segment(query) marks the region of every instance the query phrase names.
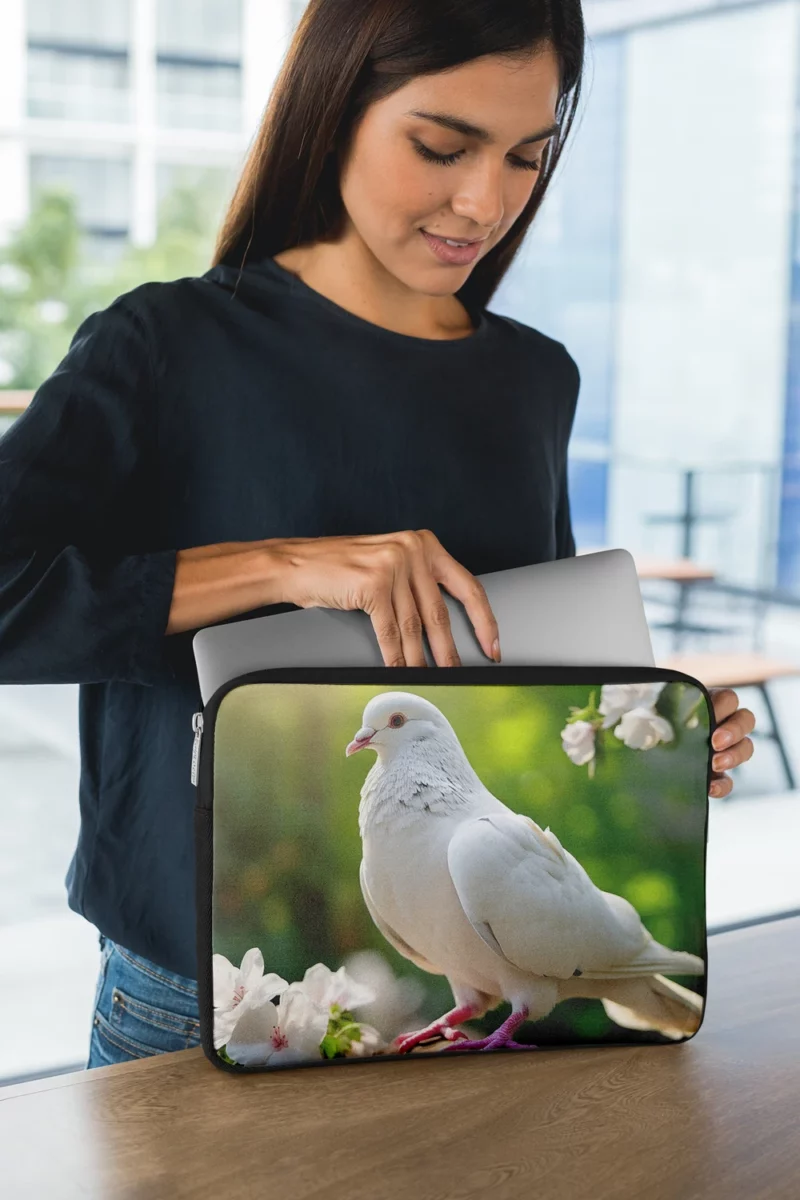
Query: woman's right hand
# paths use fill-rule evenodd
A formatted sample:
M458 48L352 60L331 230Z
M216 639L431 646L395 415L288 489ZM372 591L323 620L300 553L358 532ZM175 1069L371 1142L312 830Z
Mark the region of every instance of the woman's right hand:
M360 609L369 615L386 666L426 666L422 638L423 627L437 666L459 666L460 660L452 634L448 609L439 586L462 602L486 656L500 662L498 625L481 582L447 552L431 530L421 529L374 535L349 535L312 538L276 538L264 543L280 562L281 598L302 608L317 607L345 610Z

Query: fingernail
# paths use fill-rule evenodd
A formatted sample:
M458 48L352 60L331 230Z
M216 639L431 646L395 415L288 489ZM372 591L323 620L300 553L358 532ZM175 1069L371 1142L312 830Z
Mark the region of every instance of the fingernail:
M720 788L717 783L713 783L710 788L710 794L713 796L718 796L720 793Z
M721 731L714 734L714 744L716 748L720 749L730 744L733 739L733 736L730 731Z
M733 757L731 754L725 754L715 757L714 768L716 770L723 770L730 766L731 766Z
M492 645L492 656L496 662L500 662L501 658L501 655L499 643L499 639L495 638Z

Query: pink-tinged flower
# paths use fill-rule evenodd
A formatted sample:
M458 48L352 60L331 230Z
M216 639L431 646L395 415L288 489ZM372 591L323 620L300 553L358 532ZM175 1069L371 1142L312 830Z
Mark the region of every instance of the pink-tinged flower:
M624 742L630 748L645 750L651 749L661 741L666 742L673 740L674 732L669 721L655 713L651 708L639 707L630 710L624 714L614 732L615 736Z
M370 1003L377 997L374 989L363 983L356 981L342 965L335 973L322 963L318 963L307 969L302 981L302 986L308 995L319 1005L328 1011L335 1004L341 1010L350 1010Z
M225 1045L237 1024L253 1006L258 1006L283 992L290 984L274 972L264 976L264 965L262 953L258 948L252 948L246 952L238 969L222 954L213 954L212 959L214 1002L214 1045L216 1050Z
M251 1006L236 1023L234 1030L226 1046L226 1054L236 1062L243 1065L275 1065L321 1058L320 1044L327 1031L329 1018L328 1011L315 1003L299 983L292 983L282 992L278 1006L267 1000Z
M595 754L595 731L592 724L584 720L578 720L568 724L561 732L562 746L568 756L575 765L583 765L593 759Z
M608 729L628 711L639 708L653 708L667 681L633 684L613 684L603 685L598 710L605 718L600 728Z
M402 1031L410 1028L420 1012L426 996L425 988L418 978L403 975L397 976L384 955L373 949L351 952L343 961L349 976L357 982L370 988L375 994L375 1000L370 1003L368 1014L371 1025L390 1041ZM360 1019L359 1005L353 1005L352 1011L356 1020Z

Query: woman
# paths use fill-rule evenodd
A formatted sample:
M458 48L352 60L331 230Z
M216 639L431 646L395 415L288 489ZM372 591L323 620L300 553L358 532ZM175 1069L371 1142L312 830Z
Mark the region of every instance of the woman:
M203 277L140 286L82 323L64 360L2 442L1 677L9 682L80 682L81 833L67 879L70 906L100 928L102 950L89 1067L194 1045L198 1042L190 759L191 715L201 706L190 642L196 628L260 611L319 606L367 611L387 665L423 665L421 625L439 665L458 664L440 587L463 602L487 657L500 661L497 624L476 574L574 554L565 464L580 380L576 365L562 343L486 309L543 198L573 119L580 88L584 33L578 0L471 0L456 7L433 0L312 0L295 36L221 232L213 266ZM731 736L733 763L750 756L752 717L729 690L716 696L718 716Z

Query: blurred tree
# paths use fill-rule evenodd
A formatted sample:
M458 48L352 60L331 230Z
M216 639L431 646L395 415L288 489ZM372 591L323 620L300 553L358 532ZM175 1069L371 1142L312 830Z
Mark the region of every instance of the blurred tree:
M61 361L80 322L92 312L107 306L118 296L147 281L167 280L204 273L209 266L219 205L219 182L210 178L194 186L182 185L169 192L160 206L157 241L145 248L128 244L115 262L103 262L94 257L81 229L74 195L54 187L38 193L27 221L0 250L0 387L15 389L36 389Z
M111 274L101 284L103 304L110 303L114 298L146 281L163 281L201 274L208 270L216 231L219 189L215 179L210 176L191 186L188 182L175 187L167 194L159 207L158 232L155 242L145 247L129 246Z
M83 302L79 264L80 235L73 196L55 189L41 196L33 208L27 221L0 253L0 381L5 386L22 389L35 388L64 355L73 330L83 317Z

